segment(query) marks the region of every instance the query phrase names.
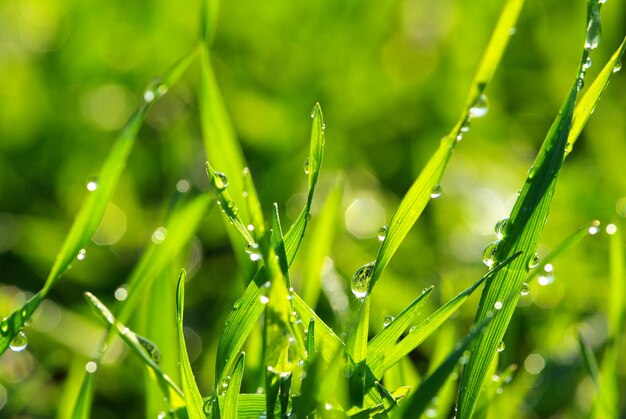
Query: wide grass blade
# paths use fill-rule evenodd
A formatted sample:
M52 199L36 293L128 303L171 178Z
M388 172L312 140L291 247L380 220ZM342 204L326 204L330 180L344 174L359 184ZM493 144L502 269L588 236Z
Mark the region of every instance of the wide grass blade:
M441 140L440 146L430 159L401 202L389 224L385 239L379 250L375 265L369 285L370 292L399 246L415 223L430 200L432 192L438 185L446 169L449 160L455 148L472 116L476 116L478 107L481 113L486 110L482 95L487 85L490 81L499 63L509 41L511 30L515 25L524 0L509 0L505 5L487 48L483 56L471 87L466 104L459 120L451 132Z
M509 267L522 253L518 252L497 265L489 272L479 280L450 300L419 324L410 330L409 334L396 344L386 350L384 357L377 357L371 360L368 364L375 378L379 380L383 373L420 344L443 324L469 297L476 289L486 281Z
M550 206L568 143L572 139L570 132L573 121L574 107L580 79L584 76L583 63L589 51L585 48L577 78L569 93L540 150L506 224L504 235L494 254L494 260L500 260L515 251L523 251L526 255L488 282L483 291L475 322L480 323L495 305L511 298L511 303L502 307L502 315L488 326L486 331L470 345L473 356L463 373L459 390L458 411L460 418L470 417L475 407L490 364L496 352L496 347L502 339L519 298L519 291L529 272L538 262L535 254L539 238L547 219ZM585 121L595 106L586 104L579 112L579 121ZM604 87L596 85L589 99L589 103L596 103ZM609 79L606 67L599 77L605 87ZM614 54L613 58L620 56Z
M186 271L182 270L178 279L177 296L177 324L179 348L179 360L182 383L182 389L184 394L186 409L190 419L204 419L205 415L203 411L204 402L203 401L197 385L195 379L190 363L184 338L183 329L184 295L184 288L186 275Z
M223 412L225 418L236 418L238 410L239 394L244 371L245 359L245 354L243 351L236 361L233 373L228 383L224 399L224 405Z
M8 348L11 341L17 336L39 305L58 281L81 250L87 246L100 223L123 170L145 116L151 105L173 85L186 69L190 67L197 57L198 50L194 49L173 66L166 74L158 87L159 94L149 101L145 101L133 114L117 138L100 172L97 182L91 185L87 197L80 209L47 277L44 287L36 294L21 308L3 319L0 323L0 356Z
M264 265L258 270L253 279L248 285L242 297L234 304L233 308L226 321L226 325L219 343L216 362L216 382L222 381L234 365L236 354L240 352L250 332L265 308L264 304L260 300L262 288L269 279L267 270ZM292 263L303 237L308 223L311 205L320 170L324 147L323 116L318 103L314 109L314 115L311 136L311 149L309 159L314 154L319 164L309 170L309 182L307 202L295 222L283 237L286 259L289 266ZM308 319L312 316L304 317L299 313L302 319ZM296 294L294 302L298 299Z

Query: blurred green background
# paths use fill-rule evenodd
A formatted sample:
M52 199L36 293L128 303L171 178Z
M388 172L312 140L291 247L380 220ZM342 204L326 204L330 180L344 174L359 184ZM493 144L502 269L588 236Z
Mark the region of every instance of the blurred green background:
M326 121L326 152L311 223L338 175L345 174L346 185L333 248L323 271L323 290L318 307L324 318L341 333L352 297L348 280L359 266L376 258L378 228L387 222L416 175L459 116L474 72L503 3L486 0L415 0L376 2L315 0L303 2L241 0L221 3L212 56L215 73L267 214L272 202L278 203L284 223L290 226L304 202L307 182L303 170L310 132L310 108L319 100ZM101 2L14 0L0 3L0 317L9 313L40 289L86 192L85 184L98 172L118 131L141 101L144 87L197 44L200 3L166 0ZM397 314L427 286L436 286L435 304L445 301L483 275L482 248L493 239L493 224L508 214L535 154L575 76L585 33L585 1L528 0L502 63L486 93L490 103L488 115L474 122L456 151L441 185L444 194L430 204L395 256L373 295L372 333L381 328L384 315ZM0 357L0 418L64 417L102 327L88 309L81 294L88 289L109 304L163 221L180 179L190 182L191 194L208 193L198 112L199 66L195 66L151 109L103 222L83 260L75 262L27 330L29 350ZM602 222L601 233L586 239L554 264L555 282L543 287L533 283L508 331L500 365L519 364L516 380L528 384L529 393L502 394L503 401L522 397L521 417L584 417L592 402L593 388L578 355L572 327L580 327L599 354L605 344L608 285L608 236L603 228L611 222L623 228L626 215L626 177L622 169L626 152L626 79L617 72L564 168L539 250L541 257L578 227L596 218ZM189 275L186 321L191 360L203 395L209 395L214 378L215 351L225 317L244 286L218 210L211 211L178 266L163 274L175 280L179 267L187 266ZM93 417L144 417L142 366L119 345L98 378ZM610 0L603 7L603 36L587 78L588 84L622 40L626 30L626 5ZM467 333L479 298L475 295L450 323L449 333L458 337ZM439 356L436 336L423 344L412 358L419 372L425 374L429 359ZM528 354L537 354L547 364L543 370L528 366ZM293 266L294 282L301 278L302 255ZM246 391L256 391L255 380L247 380ZM625 382L626 362L617 373Z

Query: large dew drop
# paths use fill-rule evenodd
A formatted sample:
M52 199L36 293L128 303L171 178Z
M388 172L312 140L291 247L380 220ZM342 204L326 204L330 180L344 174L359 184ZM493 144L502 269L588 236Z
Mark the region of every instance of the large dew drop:
M394 321L394 317L390 315L389 315L385 317L383 321L383 327L387 327Z
M431 191L430 197L433 199L439 198L442 194L442 189L440 185L439 184L435 186L434 186L432 190Z
M214 187L219 191L222 191L228 187L229 182L227 177L224 173L220 172L215 172L215 174L213 180Z
M500 240L504 238L506 231L506 229L509 218L507 217L497 222L495 226L494 231L495 234L497 239Z
M599 44L601 36L600 6L597 2L596 4L592 4L589 10L589 17L586 36L585 48L590 49L595 49Z
M24 332L20 331L13 339L10 343L9 347L12 351L16 352L20 352L26 349L28 344L28 341L26 336Z
M495 254L497 250L499 242L495 240L495 242L490 243L485 249L483 253L483 263L489 268L490 268L494 265L495 259Z
M473 118L479 118L485 116L488 111L488 101L485 95L481 94L480 96L472 106L469 111L469 115Z
M388 228L387 226L383 226L379 229L377 237L379 241L382 242L385 240L387 234Z
M373 271L376 262L372 261L362 266L356 271L351 280L351 287L352 291L356 298L361 299L365 297L368 292L369 284Z

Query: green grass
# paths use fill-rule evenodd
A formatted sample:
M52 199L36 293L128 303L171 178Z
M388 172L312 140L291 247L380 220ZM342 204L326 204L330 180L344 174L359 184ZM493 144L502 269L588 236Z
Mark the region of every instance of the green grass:
M449 417L540 417L554 413L616 417L624 412L622 359L624 306L623 295L624 259L621 223L607 225L608 244L599 252L604 261L576 261L581 267L607 265L605 285L593 309L607 324L607 336L585 335L588 308L555 307L553 318L545 320L523 304L530 292L544 285L539 278L584 245L583 239L604 227L582 213L550 237L549 253L540 245L551 222L564 214L556 187L566 173L566 161L620 64L626 41L621 42L592 81L590 63L601 38L600 1L588 0L586 21L567 28L585 33L578 67L570 60L568 77L561 75L548 87L562 92L562 104L526 175L508 217L495 225L496 241L485 249L486 274L471 264L459 267L439 240L454 210L438 204L457 156L467 147L503 148L502 159L514 159L515 150L502 144L480 146L485 126L504 118L502 109L486 112L504 91L498 67L513 68L505 54L516 28L532 29L524 23L524 0L507 0L488 26L495 29L484 37L485 53L470 57L477 69L473 79L460 75L470 90L458 115L446 114L449 132L436 144L426 135L430 151L411 180L389 188L400 194L375 244L346 240L339 221L362 179L352 180L355 170L326 170L327 161L347 164L360 145L356 140L340 142L347 151L339 159L331 121L328 132L319 102L311 110L310 140L297 205L271 201L286 185L283 178L301 175L300 164L281 166L280 146L269 152L274 166L265 166L260 156L247 161L244 153L256 156L252 140L270 121L253 115L238 125L226 98L236 93L221 90L222 61L217 2L201 1L200 35L196 45L150 86L114 142L63 241L43 284L27 299L14 304L0 324L0 355L18 363L40 358L39 370L63 369L65 379L29 378L30 388L0 373L0 406L11 418L25 414L80 418L106 415L187 418L338 417ZM197 127L188 131L175 125L170 140L190 136L201 137L200 161L180 145L164 144L163 160L182 154L194 184L191 193L189 180L161 205L158 217L145 213L152 236L140 239L140 250L122 277L106 269L115 252L101 255L100 264L89 265L82 284L72 276L95 245L90 244L114 202L131 202L123 174L139 138L154 134L160 103L162 119L176 108L172 95L198 100L191 106ZM576 397L568 399L549 385L561 360L551 343L541 339L561 332L563 327L578 325L578 363L567 370L580 381ZM37 326L49 299L64 301L63 293L84 295L87 301L59 310L64 319L74 310L80 319L46 331ZM35 385L45 386L51 397L62 394L58 407L29 407L19 401L36 394ZM424 255L436 261L434 286L410 275ZM64 333L77 334L80 329L90 332L77 338L87 346L83 351L52 343ZM105 271L103 282L116 284L115 300L100 296L105 291L97 281L99 268ZM451 104L460 100L443 86L434 86L438 100ZM590 384L595 388L591 400L577 400ZM433 234L416 235L418 225L432 225ZM358 13L346 4L336 17ZM187 83L197 83L197 94L189 95ZM600 292L594 283L585 285L588 293ZM530 323L524 336L518 317ZM477 165L484 164L484 155L472 155ZM623 109L610 109L619 119L623 119ZM325 118L334 122L337 105ZM107 411L108 398L120 402ZM342 282L346 291L328 290ZM45 352L67 354L56 360ZM471 297L482 290L477 307ZM26 351L31 329L36 337ZM243 138L238 138L238 127L245 127ZM461 154L461 163L473 160Z

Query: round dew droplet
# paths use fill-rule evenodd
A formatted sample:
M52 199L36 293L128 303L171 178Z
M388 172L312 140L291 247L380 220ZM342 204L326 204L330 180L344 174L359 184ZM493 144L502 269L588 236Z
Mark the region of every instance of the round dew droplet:
M433 199L439 198L442 194L442 189L440 185L437 185L432 189L430 197Z
M89 179L86 186L87 190L91 192L96 190L98 186L98 178L96 177L94 177Z
M461 133L465 133L469 131L471 124L470 119L469 117L465 119L462 124L460 130Z
M520 293L521 296L525 296L529 295L530 291L530 289L529 285L525 282L524 282L521 288Z
M495 259L495 254L497 250L499 242L495 241L487 245L487 246L483 252L483 263L489 268L490 268L494 265Z
M310 170L310 159L311 158L307 157L304 163L304 172L307 176L309 174Z
M613 73L619 72L621 70L622 66L622 65L621 61L618 61L615 65L613 69Z
M388 228L387 226L383 226L379 229L378 233L378 237L377 235L379 241L382 242L385 240L387 234Z
M393 316L389 315L385 317L383 321L383 326L386 327L390 325L393 322L394 318Z
M533 269L537 267L539 265L540 261L540 259L538 255L536 254L529 260L528 264L528 268L531 269Z
M502 341L500 341L497 346L497 348L496 348L498 352L503 352L505 349L505 343Z
M98 367L97 363L93 361L90 361L86 363L85 368L88 373L92 373L96 372Z
M228 187L229 182L227 177L224 173L220 172L215 172L213 179L213 184L215 188L219 191L222 191Z
M259 298L261 303L263 304L267 304L269 301L269 297L265 295L261 295Z
M9 345L9 347L12 351L16 352L20 352L26 349L28 344L28 341L26 336L24 332L23 331L19 331L19 332L12 340Z
M488 111L488 101L485 95L481 94L480 96L473 105L470 109L469 112L470 117L475 118L479 118L484 116Z
M504 238L506 231L506 229L509 218L507 217L497 222L494 229L494 232L498 240L500 240Z
M80 262L86 258L86 249L82 248L84 249L80 249L76 257Z
M592 65L592 61L591 57L588 56L582 66L584 70L585 70L591 67Z
M503 307L503 303L500 301L496 301L494 304L494 309L497 310L501 310Z
M146 103L150 103L159 98L163 96L167 92L168 88L160 79L156 79L149 83L144 92L143 98Z
M258 244L256 243L247 243L245 247L245 250L248 254L251 261L255 262L261 259L262 257L261 253L260 253Z
M351 287L352 291L356 298L361 299L367 295L369 286L369 282L371 278L375 265L375 260L362 266L356 271L351 280Z
M167 237L168 232L166 228L161 226L156 229L153 233L151 239L153 243L157 244L161 244Z

